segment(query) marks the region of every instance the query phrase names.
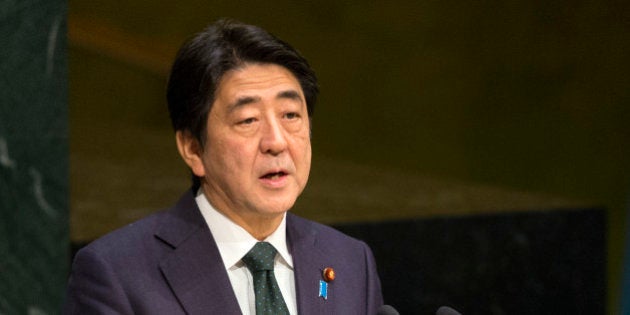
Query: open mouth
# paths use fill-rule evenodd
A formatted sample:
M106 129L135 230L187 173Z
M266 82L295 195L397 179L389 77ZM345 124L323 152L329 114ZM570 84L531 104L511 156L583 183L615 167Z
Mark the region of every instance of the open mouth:
M280 172L273 172L266 174L260 178L267 179L277 179L281 177L283 177L287 175L287 173L283 171L278 171Z

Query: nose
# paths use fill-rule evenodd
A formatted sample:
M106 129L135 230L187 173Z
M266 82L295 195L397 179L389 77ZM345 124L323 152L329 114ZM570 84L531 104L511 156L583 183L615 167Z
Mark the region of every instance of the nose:
M260 148L263 153L274 155L278 155L287 149L287 142L286 135L282 126L280 122L276 119L268 119L264 125L262 132L260 144Z

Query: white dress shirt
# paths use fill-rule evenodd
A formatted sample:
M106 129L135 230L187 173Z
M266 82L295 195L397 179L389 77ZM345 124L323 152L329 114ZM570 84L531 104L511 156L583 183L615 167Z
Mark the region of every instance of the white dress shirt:
M253 285L253 276L241 260L258 241L244 229L214 208L200 189L196 198L196 202L213 236L219 251L241 310L244 315L255 315L255 297ZM287 248L286 235L286 212L278 228L268 237L263 241L270 242L278 252L275 259L274 272L281 292L290 314L297 315L297 307L293 266L292 258Z

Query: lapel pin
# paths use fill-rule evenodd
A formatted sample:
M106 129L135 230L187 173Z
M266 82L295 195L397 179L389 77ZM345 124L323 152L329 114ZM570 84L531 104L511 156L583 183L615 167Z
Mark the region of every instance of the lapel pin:
M330 282L334 281L335 277L335 272L333 268L331 267L325 267L322 273L324 281L329 282Z
M331 267L327 267L323 269L322 274L323 280L319 280L319 297L323 297L326 301L327 300L328 290L328 283L334 281L335 277L335 272L333 268Z
M325 300L327 300L327 291L328 283L322 280L320 280L319 283L319 297L321 297Z

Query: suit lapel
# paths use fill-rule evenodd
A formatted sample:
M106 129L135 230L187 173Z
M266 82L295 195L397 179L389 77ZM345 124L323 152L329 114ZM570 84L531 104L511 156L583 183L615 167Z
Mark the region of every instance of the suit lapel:
M240 314L240 309L215 242L194 200L192 193L187 193L168 215L169 219L164 222L155 236L173 247L173 251L161 261L160 268L167 282L188 314Z
M329 286L328 300L319 297L319 283L322 278L322 271L326 266L327 258L325 254L318 248L316 232L308 227L303 220L289 213L287 216L287 237L294 264L294 271L296 286L296 296L298 308L298 313L302 315L315 314L328 314L327 309L332 309L330 304L334 303L334 295L331 290L333 286Z
M181 304L188 314L240 314L241 312L215 242L197 206L192 193L188 192L168 214L155 236L174 249L161 261L159 266L166 280ZM322 278L322 270L326 267L335 267L329 265L330 259L319 247L316 233L305 220L288 213L287 218L287 238L289 249L293 257L298 311L299 315L328 314L335 302L334 283L328 286L328 300L319 297L319 283Z

